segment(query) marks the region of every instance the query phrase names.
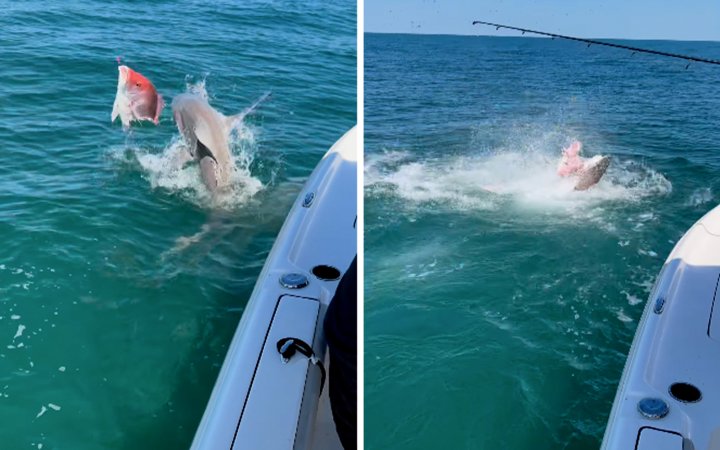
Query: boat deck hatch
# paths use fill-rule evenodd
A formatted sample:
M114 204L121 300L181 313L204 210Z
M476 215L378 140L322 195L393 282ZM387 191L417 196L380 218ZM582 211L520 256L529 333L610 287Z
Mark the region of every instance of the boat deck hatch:
M283 358L278 352L276 344L286 338L298 339L311 346L314 341L320 306L320 302L314 299L283 295L280 299L267 335L245 406L243 410L231 450L260 449L290 449L294 448L302 403L309 372L317 369L308 358L302 357Z
M640 430L635 450L683 450L683 439L681 435L677 433L653 428L645 427Z

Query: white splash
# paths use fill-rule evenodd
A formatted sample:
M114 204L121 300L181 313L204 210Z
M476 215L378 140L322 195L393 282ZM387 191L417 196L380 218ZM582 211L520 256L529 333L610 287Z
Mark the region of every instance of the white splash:
M211 204L215 207L230 209L245 204L264 188L262 182L249 171L254 157L251 152L251 131L246 134L238 133L239 138L231 143L231 150L235 161L235 167L230 178L231 182L229 188L218 193L214 196L205 186L202 182L197 164L189 163L181 168L179 163L187 149L184 142L180 138L176 138L159 154L141 149L134 149L137 159L153 189L163 189L177 193L188 200L200 206Z
M627 323L633 322L632 318L627 315L624 311L625 310L620 309L616 314L617 318L622 322Z
M25 325L20 324L19 326L18 324L18 328L13 338L14 339L16 339L22 336L23 333L26 328Z
M621 293L624 294L629 305L633 306L642 303L643 300L640 298L623 290Z
M614 201L634 202L646 197L667 194L672 190L672 185L663 175L641 164L614 158L606 175L598 184L587 191L579 192L574 190L574 180L556 176L557 156L533 147L525 151L505 150L490 154L466 156L452 156L441 159L428 159L419 161L406 152L390 152L368 157L365 172L366 187L371 194L394 195L412 203L435 202L460 210L494 209L509 198L526 209L561 212L566 211L590 210L604 203Z
M713 200L713 196L712 192L710 188L698 188L692 192L685 204L689 206L699 206L710 202Z
M206 87L206 78L208 74L204 74L202 79L193 82L193 78L189 76L186 76L186 92L201 96L204 100L209 100L209 96Z

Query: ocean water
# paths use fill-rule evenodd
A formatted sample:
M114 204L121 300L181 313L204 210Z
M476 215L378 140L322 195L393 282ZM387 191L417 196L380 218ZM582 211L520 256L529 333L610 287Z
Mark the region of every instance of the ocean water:
M4 155L0 173L0 415L3 419L1 449L181 449L189 446L238 321L277 232L305 180L327 149L356 122L356 3L349 1L323 2L70 1L50 3L32 0L27 2L0 1L0 137ZM196 166L172 168L172 157L184 148L167 106L157 127L146 121L125 134L119 122L109 123L118 77L116 58L151 79L168 104L174 95L190 89L205 93L214 107L226 114L238 113L265 92L272 91L272 98L233 132L232 147L236 165L231 191L213 203L199 180Z
M685 62L576 43L524 37L509 38L365 34L365 259L365 440L367 449L599 449L622 369L649 291L670 249L692 224L720 201L719 68ZM587 192L573 192L571 183L553 174L562 148L574 138L584 142L584 156L607 154L613 158L604 180ZM720 43L645 41L633 45L720 59Z

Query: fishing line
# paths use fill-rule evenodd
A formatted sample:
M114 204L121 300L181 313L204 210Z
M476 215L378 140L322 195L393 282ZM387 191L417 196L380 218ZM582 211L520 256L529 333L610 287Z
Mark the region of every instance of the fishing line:
M588 43L588 47L592 45L598 45L623 49L631 51L634 53L644 53L686 60L687 61L711 64L720 65L720 60L711 59L692 56L630 46L595 40L575 37L539 31L477 20L472 22L473 25L485 25L494 27L498 30L503 29L513 30L522 32L522 34L529 33L556 38ZM689 63L685 68L689 68Z

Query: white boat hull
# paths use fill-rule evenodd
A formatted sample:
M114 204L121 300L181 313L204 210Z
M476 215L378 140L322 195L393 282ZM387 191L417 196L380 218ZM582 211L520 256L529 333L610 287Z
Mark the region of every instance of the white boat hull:
M298 353L283 362L276 343L284 338L300 339L310 345L321 362L325 359L326 345L322 330L324 314L340 279L316 270L314 275L313 268L325 266L344 272L356 254L357 187L356 132L354 127L331 148L313 172L290 212L269 255L234 336L191 448L195 450L242 449L300 449L340 448L333 429L327 429L332 423L325 418L316 421L321 389L321 370L306 357ZM292 288L292 282L298 282L304 277L308 282L307 286ZM285 279L285 286L280 283L286 274L297 274Z
M720 303L719 281L720 277L720 205L698 221L679 241L666 261L653 289L636 334L617 393L602 445L603 450L701 450L720 449Z

